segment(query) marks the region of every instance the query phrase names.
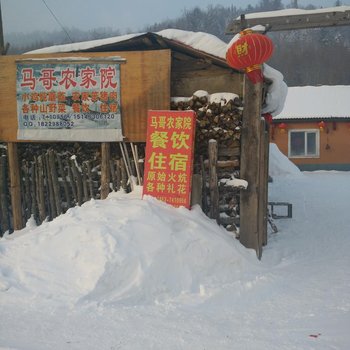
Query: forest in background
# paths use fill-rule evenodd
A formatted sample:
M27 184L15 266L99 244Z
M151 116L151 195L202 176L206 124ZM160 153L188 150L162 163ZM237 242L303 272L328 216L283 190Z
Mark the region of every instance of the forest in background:
M288 86L318 85L350 85L350 27L338 27L336 28L327 28L267 33L275 43L275 51L268 64L283 73ZM210 33L228 43L233 36L224 34L228 24L243 13L250 13L285 9L290 6L284 6L281 0L261 0L257 6L248 5L245 9L232 6L211 5L204 8L195 7L189 10L184 10L182 15L175 19L166 20L138 30L135 32L144 32L149 31L154 32L169 28L173 28L198 32L199 31ZM6 35L5 40L11 44L8 54L18 54L39 48L60 44L64 44L70 42L63 30L50 32L39 31L30 33L17 33ZM84 31L74 28L68 29L72 38L75 42L105 38L125 34L107 27ZM312 5L308 5L303 9L317 9ZM341 1L335 1L335 6L341 5Z

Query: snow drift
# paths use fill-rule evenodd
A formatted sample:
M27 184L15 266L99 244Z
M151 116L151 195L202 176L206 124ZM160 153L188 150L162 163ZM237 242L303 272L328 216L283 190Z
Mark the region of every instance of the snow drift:
M204 298L216 284L225 284L232 280L232 271L238 270L248 255L229 234L206 217L198 207L190 211L184 208L175 209L150 197L145 200L135 198L136 194L130 195L118 193L111 195L109 199L104 201L92 200L79 207L72 208L65 214L36 228L30 225L20 233L9 236L0 242L1 262L1 290L20 295L29 294L38 298L46 298L70 303L83 302L140 304L194 296ZM251 258L256 259L252 253Z

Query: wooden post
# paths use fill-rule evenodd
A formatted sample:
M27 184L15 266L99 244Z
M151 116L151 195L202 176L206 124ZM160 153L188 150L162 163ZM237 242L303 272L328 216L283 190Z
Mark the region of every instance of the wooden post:
M20 184L20 170L18 161L18 157L17 144L12 142L7 143L8 154L8 158L10 179L10 189L12 209L13 219L13 230L19 230L24 227L22 215L21 191Z
M106 199L110 191L110 167L109 163L110 155L110 143L106 142L102 142L101 145L101 195L101 199Z
M45 176L47 183L48 193L49 203L50 215L50 219L53 220L56 216L57 218L57 212L55 198L54 194L53 183L51 174L49 161L49 157L48 153L44 153L46 154L43 154L44 164L44 168Z
M72 169L73 176L72 183L76 182L76 190L77 202L79 206L82 205L83 201L83 190L82 177L80 172L76 164L76 159L74 158L70 158L70 162Z
M268 134L266 130L266 125L265 121L261 118L260 139L260 156L259 183L259 200L258 207L259 219L258 223L259 227L258 234L258 240L259 248L267 244L267 212L268 198L267 200L268 192L268 139Z
M260 144L261 114L262 88L262 83L253 84L249 79L245 78L244 89L244 102L243 119L241 137L241 162L240 177L248 182L247 190L241 191L240 198L240 241L245 247L255 249L259 259L261 258L262 250L262 245L259 241L259 195L260 175L259 171L261 164Z
M191 200L191 206L193 206L197 204L201 206L202 208L202 186L203 188L202 179L202 175L198 174L193 174L192 177L192 181Z
M219 202L218 181L216 168L217 162L217 157L218 153L217 140L211 139L208 146L209 162L209 178L210 200L210 217L218 221L219 217Z
M122 161L121 159L117 159L116 161L115 159L116 176L116 190L119 191L121 186L122 177L121 172L121 165Z
M95 197L93 189L93 184L92 173L90 161L85 161L87 171L88 181L89 192L90 198L92 198L94 199Z
M0 155L0 221L1 225L0 236L1 238L3 233L10 229L9 212L8 213L9 205L7 195L7 187L8 189L7 179L6 172L7 174L6 160L6 156L4 155Z
M268 207L268 188L269 166L269 129L264 120L261 120L261 159L262 159L261 163L262 167L260 171L260 195L259 202L260 224L261 229L258 230L261 232L261 238L259 241L263 246L267 245L267 235L268 213L267 211Z
M53 192L56 210L56 216L58 216L63 213L62 208L62 204L59 181L58 178L56 166L56 155L55 153L51 148L48 152L48 157L50 172L50 174L52 181Z
M45 187L44 178L44 164L43 155L41 155L37 157L36 176L36 180L37 198L39 217L40 223L41 223L46 219L47 215L45 201L44 185Z
M23 199L24 217L26 221L30 218L32 210L32 203L33 197L31 196L30 177L29 179L30 171L28 161L24 160L22 163L22 175L24 179L23 184L24 196L23 194Z
M66 209L70 208L70 198L69 193L67 180L66 173L65 173L61 157L57 152L56 154L56 158L58 163L59 171L60 172L64 190L66 205Z
M31 186L30 186L32 197L32 206L31 215L36 219L34 220L38 220L38 213L37 194L37 190L36 175L37 169L36 171L37 166L36 161L33 161L31 165L30 171L31 177Z

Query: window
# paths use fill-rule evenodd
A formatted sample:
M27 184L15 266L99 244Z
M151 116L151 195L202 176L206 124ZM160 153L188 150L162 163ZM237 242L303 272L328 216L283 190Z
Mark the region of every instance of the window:
M319 157L319 130L309 129L311 130L289 130L289 139L288 156L291 158L304 158Z

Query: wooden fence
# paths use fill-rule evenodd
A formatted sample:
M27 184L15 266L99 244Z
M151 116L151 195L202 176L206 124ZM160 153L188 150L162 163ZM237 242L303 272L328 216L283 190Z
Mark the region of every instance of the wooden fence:
M70 208L82 204L88 200L101 198L101 157L83 160L76 156L61 152L49 147L46 151L34 156L30 160L22 157L20 161L21 200L22 206L21 211L24 224L32 216L38 225L47 220L51 220L65 212ZM125 162L121 153L115 153L109 160L109 187L106 192L121 190L130 191L130 185L129 176L134 176L137 180L137 173L142 173L143 169L133 158L129 158L130 149L123 147ZM13 232L13 223L11 203L9 189L10 188L6 153L2 152L0 159L0 233L1 237L6 231ZM128 164L128 169L125 160Z

